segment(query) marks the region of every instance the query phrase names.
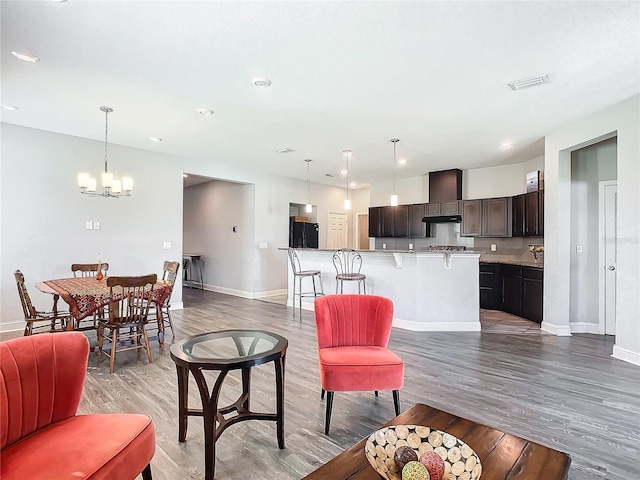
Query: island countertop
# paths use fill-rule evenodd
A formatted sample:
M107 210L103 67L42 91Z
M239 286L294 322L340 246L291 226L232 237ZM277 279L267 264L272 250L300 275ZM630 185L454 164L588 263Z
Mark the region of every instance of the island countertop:
M479 309L479 259L482 251L464 250L457 251L447 250L359 250L363 260L361 271L366 277L366 293L390 298L394 305L393 326L416 331L480 331ZM302 270L320 270L325 294L336 293L336 271L332 260L335 249L297 249ZM293 305L293 274L288 259L288 306ZM344 293L358 293L356 282L344 282ZM313 310L313 297L304 297L302 304L302 309ZM302 291L309 291L309 285L303 285Z

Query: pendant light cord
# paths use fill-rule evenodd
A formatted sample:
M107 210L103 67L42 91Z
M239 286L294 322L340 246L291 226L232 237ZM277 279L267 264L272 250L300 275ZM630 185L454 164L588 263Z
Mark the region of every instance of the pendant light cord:
M107 143L108 135L108 115L109 111L105 109L105 151L104 155L105 167L105 173L108 173L107 163L108 161L108 141Z
M310 176L309 171L311 159L306 159L305 162L307 162L307 184L308 198L308 202L306 203L310 204Z
M398 141L399 143L399 139L395 138L390 140L393 144L393 164L394 162L393 169L393 195L396 195L396 170L397 166L396 157L396 145Z

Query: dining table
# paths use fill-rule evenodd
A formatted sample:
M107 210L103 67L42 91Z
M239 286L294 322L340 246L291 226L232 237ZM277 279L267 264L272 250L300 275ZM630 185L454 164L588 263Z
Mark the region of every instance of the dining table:
M80 320L94 314L108 305L113 300L118 301L119 297L113 298L105 276L101 279L94 277L78 277L55 279L43 281L36 284L36 288L40 291L54 296L53 311L57 313L57 301L60 296L68 305L72 321L67 323L67 330L77 329ZM150 298L159 307L163 304L167 297L171 294L172 286L169 282L159 280L153 286ZM160 345L164 345L164 324L162 316L162 308L156 308L156 317L158 324L158 340Z

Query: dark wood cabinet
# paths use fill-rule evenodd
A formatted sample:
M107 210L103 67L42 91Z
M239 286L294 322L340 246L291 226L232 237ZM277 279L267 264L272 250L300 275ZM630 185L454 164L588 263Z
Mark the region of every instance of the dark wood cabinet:
M484 309L500 309L502 301L501 299L500 278L500 264L481 262L479 265L480 279L479 277L480 293L480 307Z
M511 216L511 197L501 197L497 198L483 199L462 201L462 219L461 236L507 237L512 235L511 225L512 221Z
M393 211L393 215L394 219L393 222L394 226L393 235L395 237L407 237L409 232L409 205L400 205L393 207L388 207Z
M394 211L392 207L381 207L381 237L394 237Z
M542 323L543 317L543 270L538 268L526 267L522 267L522 316L537 323Z
M382 218L382 207L369 207L369 237L381 237L382 232L381 228Z
M482 200L467 200L462 202L462 208L461 206L462 213L461 236L482 236Z
M430 203L426 204L426 209L425 216L430 217L452 215L460 215L460 201L451 201L449 202L435 203Z
M429 172L429 198L432 203L457 201L462 198L462 170L458 169L450 169L442 171Z
M503 264L501 267L502 304L502 309L507 312L515 315L522 316L522 294L523 290L522 285L522 267L519 266Z
M541 190L512 197L513 209L512 220L513 218L512 229L512 236L517 237L544 236L544 190Z
M512 237L520 237L524 236L525 207L525 195L523 194L512 197Z
M425 237L429 236L430 228L427 227L426 223L421 220L425 217L426 204L413 204L409 206L409 237Z

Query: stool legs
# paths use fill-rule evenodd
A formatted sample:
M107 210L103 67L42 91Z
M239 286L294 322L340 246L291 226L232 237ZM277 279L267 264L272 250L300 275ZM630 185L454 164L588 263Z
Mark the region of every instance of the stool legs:
M295 318L295 296L298 295L298 299L300 314L300 318L302 314L302 296L311 296L310 292L304 295L302 291L302 281L304 277L311 278L312 282L313 290L313 297L316 298L321 295L324 295L324 291L323 287L321 274L317 274L313 275L294 275L293 286L292 304L293 308L293 315ZM318 292L318 287L315 278L318 277L319 287L320 292ZM296 278L298 281L298 293L296 293Z

